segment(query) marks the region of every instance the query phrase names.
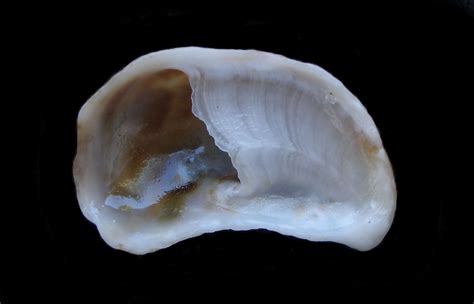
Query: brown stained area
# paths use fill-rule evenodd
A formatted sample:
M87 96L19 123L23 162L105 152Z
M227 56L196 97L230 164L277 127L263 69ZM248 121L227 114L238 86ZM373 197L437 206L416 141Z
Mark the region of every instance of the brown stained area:
M187 195L197 188L197 183L189 183L172 191L168 191L157 203L152 205L144 210L147 216L153 219L157 219L161 221L165 221L174 219L182 213L185 206L185 200Z
M183 72L176 70L165 70L150 75L142 76L129 82L117 91L105 102L100 114L102 125L103 166L108 167L109 195L118 195L140 199L143 174L143 169L152 159L155 176L145 177L151 179L159 177L160 171L165 166L168 155L186 149L195 149L203 145L209 159L216 159L216 165L225 162L231 163L228 155L221 151L215 146L213 138L208 134L205 124L192 114L191 89L187 76ZM199 179L191 183L168 192L154 204L147 208L138 210L125 206L118 208L123 212L136 212L143 215L148 219L156 219L164 221L174 218L180 215L183 209L187 195L198 187ZM225 171L214 177L220 180L238 180L236 174Z
M370 141L365 135L359 133L358 138L359 146L360 146L363 153L366 157L369 162L371 161L378 152L380 148L375 144Z
M104 123L109 131L107 135L116 151L121 151L117 158L117 164L123 164L116 168L114 181L111 186L110 194L135 197L139 195L135 186L136 180L146 161L153 157L169 154L184 149L194 149L202 145L213 145L213 139L208 135L205 125L191 113L191 89L187 77L183 72L175 70L165 70L154 74L142 77L131 82L112 96L103 112Z

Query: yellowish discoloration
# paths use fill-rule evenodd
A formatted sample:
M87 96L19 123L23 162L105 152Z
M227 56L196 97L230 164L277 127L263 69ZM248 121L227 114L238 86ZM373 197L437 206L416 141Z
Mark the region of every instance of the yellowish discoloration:
M183 211L185 207L185 202L187 195L198 187L196 183L191 183L176 189L172 191L167 192L157 203L145 209L147 218L155 219L163 221L171 220L179 216Z
M131 209L130 207L126 205L123 205L119 207L119 210L125 212L129 211Z
M130 197L136 200L140 199L139 198L139 194L136 189L135 187L136 179L134 178L125 178L117 181L113 184L112 189L108 194L120 196Z
M360 146L363 153L366 157L369 162L371 161L378 152L380 148L380 147L375 144L368 139L365 135L359 133L358 137L358 141Z

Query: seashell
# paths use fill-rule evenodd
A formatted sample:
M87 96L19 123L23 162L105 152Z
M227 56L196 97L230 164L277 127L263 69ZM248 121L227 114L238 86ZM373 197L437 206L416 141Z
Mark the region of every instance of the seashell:
M386 234L393 220L396 203L396 191L392 169L374 122L358 99L339 81L320 67L269 53L251 50L226 50L186 47L155 52L136 59L111 79L85 103L78 116L78 144L74 167L74 176L79 204L84 216L96 225L101 236L110 246L136 254L144 254L164 248L185 239L219 230L230 229L234 230L265 229L307 240L337 242L359 250L368 250L378 245Z

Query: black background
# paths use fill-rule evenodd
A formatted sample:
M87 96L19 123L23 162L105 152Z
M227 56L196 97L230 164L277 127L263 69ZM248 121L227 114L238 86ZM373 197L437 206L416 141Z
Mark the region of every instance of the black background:
M211 298L221 298L223 302L241 296L251 302L253 291L269 299L308 297L311 302L344 298L387 301L408 301L412 300L472 303L473 298L471 257L466 242L458 242L459 231L473 225L457 221L472 200L457 200L454 194L462 184L458 172L470 138L463 133L469 123L469 109L473 101L474 18L466 0L463 6L453 2L384 2L374 5L330 3L303 7L285 3L264 7L247 6L231 2L217 5L212 9L197 7L117 7L100 11L96 8L58 7L32 14L26 48L36 52L42 73L35 76L39 85L34 102L40 112L40 122L33 133L37 136L34 169L35 208L31 208L35 226L28 233L26 258L11 260L12 275L1 287L1 304L16 302L26 296L48 301L89 302L94 299L107 299L112 303L157 303L169 297L175 300L189 296L196 301ZM309 242L266 231L235 232L224 231L187 240L166 249L144 256L134 256L108 247L100 238L94 225L88 222L79 210L72 177L72 165L76 144L75 122L80 106L111 76L138 56L162 49L190 45L223 48L256 49L282 54L291 58L320 65L342 81L365 105L379 128L385 147L393 165L398 189L398 204L394 223L382 244L370 252L359 252L338 244Z

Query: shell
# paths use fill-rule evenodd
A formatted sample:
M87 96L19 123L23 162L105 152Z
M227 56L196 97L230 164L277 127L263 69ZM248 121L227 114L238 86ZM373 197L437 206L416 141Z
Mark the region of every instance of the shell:
M396 191L392 169L374 122L358 99L339 81L320 67L269 53L251 50L227 50L187 47L155 52L136 59L111 79L85 103L78 116L78 145L73 170L79 204L84 215L96 225L102 237L110 246L136 254L143 254L161 249L188 238L223 229L245 230L262 228L308 240L338 242L359 250L368 250L378 245L386 234L393 220L396 203Z

